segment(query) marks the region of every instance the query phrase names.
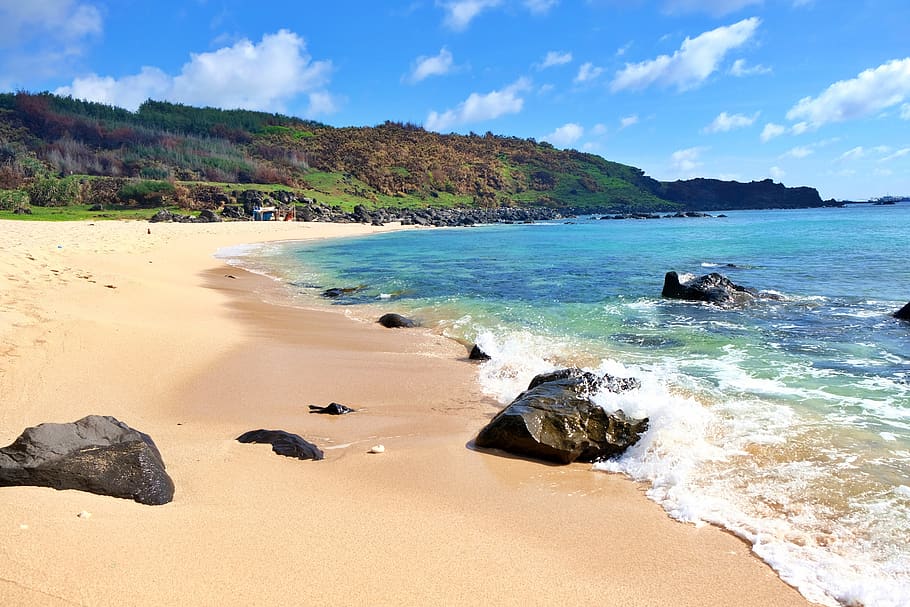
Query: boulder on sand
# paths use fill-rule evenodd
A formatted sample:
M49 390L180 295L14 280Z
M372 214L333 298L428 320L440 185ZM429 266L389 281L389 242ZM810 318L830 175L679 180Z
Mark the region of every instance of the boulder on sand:
M26 429L12 444L0 450L0 486L35 486L78 490L121 498L127 498L146 505L160 505L173 501L174 483L166 472L160 453L150 437L109 416L91 415L72 423L46 423Z
M601 377L575 369L569 369L535 377L528 389L492 419L479 433L475 441L477 447L503 450L511 454L565 464L577 461L595 461L619 454L638 441L648 425L648 420L629 418L620 409L609 414L589 399L596 390L605 389L616 392L637 388L639 384L637 380L630 378Z
M389 313L379 317L378 323L387 328L413 328L419 325L413 320L396 313Z
M243 443L258 443L271 444L273 452L277 454L304 460L308 459L319 460L324 459L324 453L315 445L307 441L298 435L279 430L268 430L260 429L247 432L238 437L237 441Z

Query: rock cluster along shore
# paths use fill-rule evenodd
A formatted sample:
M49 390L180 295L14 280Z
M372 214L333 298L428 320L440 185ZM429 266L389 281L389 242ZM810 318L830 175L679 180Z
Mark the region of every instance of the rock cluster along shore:
M524 223L571 218L583 214L604 215L599 219L645 219L711 217L705 213L695 212L679 212L671 214L637 213L617 213L615 208L555 208L539 206L531 207L459 207L410 209L398 208L384 208L368 209L363 205L356 205L351 212L344 211L340 207L323 204L309 197L298 197L291 192L283 191L268 193L256 190L245 190L232 193L237 203L232 203L230 196L222 195L212 200L211 207L203 210L198 216L179 214L163 209L150 218L151 222L205 223L227 220L249 220L253 218L254 209L273 206L277 208L277 218L294 217L297 221L339 223L359 223L375 225L398 222L404 225L443 227L471 226L478 224L509 223Z

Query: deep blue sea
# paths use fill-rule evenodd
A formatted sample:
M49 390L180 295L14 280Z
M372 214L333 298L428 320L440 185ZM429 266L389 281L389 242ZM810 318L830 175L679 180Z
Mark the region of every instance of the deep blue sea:
M397 232L356 239L265 245L222 255L281 280L297 300L310 304L323 288L364 285L363 291L337 303L368 319L388 310L404 313L453 338L479 343L494 359L479 366L478 381L484 391L506 404L538 373L571 364L643 380L642 389L622 395L598 394L601 406L651 418L651 427L641 442L619 459L593 465L594 473L622 473L649 484L648 495L677 520L724 527L752 544L754 552L809 599L827 605L910 606L910 322L895 321L890 315L910 300L910 202L891 206L853 205L849 208L726 212L727 217L619 221L585 217L565 222ZM781 295L781 300L759 300L738 310L660 298L664 274L669 270L696 276L717 270L736 283Z

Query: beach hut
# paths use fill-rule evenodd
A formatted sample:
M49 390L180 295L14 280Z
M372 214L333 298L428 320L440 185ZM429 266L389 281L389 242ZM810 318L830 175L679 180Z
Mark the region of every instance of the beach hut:
M253 221L270 221L275 219L276 207L272 206L268 206L264 207L253 207Z

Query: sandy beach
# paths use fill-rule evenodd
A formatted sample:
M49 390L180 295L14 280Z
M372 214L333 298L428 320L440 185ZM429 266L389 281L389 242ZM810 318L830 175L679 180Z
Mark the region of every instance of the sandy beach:
M274 240L338 237L389 229L357 225L289 223L151 224L138 222L46 223L1 221L0 230L0 446L9 445L26 427L45 422L70 422L89 414L111 415L154 438L177 488L173 503L156 507L82 492L26 487L0 488L0 605L543 605L592 603L603 605L781 606L809 604L736 538L716 528L678 524L644 496L644 488L623 477L591 472L589 465L553 466L473 451L468 443L500 406L480 392L464 346L427 331L391 330L351 319L335 309L303 309L264 302L280 299L272 281L224 265L212 255L221 247ZM325 461L300 461L274 455L268 445L245 445L233 439L256 428L282 429L302 436L325 449ZM307 405L334 401L360 409L357 414L338 417L307 414ZM376 443L386 446L383 454L367 453Z

